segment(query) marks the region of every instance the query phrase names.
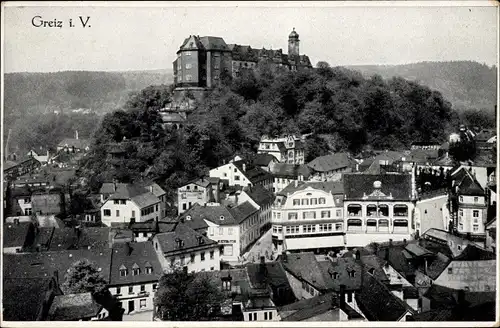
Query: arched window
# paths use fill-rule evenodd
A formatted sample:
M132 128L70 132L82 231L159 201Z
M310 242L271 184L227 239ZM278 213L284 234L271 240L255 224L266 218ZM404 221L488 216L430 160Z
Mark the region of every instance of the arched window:
M378 223L378 230L382 232L388 232L389 230L389 221L386 219L380 219Z
M373 216L377 216L377 206L373 204L369 204L368 206L367 204L367 215L368 217Z
M409 216L408 215L408 206L403 204L398 204L394 205L394 216L405 217Z
M348 219L347 222L348 227L348 231L361 231L362 227L362 221L359 219Z
M366 222L366 228L367 232L370 231L376 231L377 227L377 221L374 219L368 219Z
M348 215L351 216L361 216L361 213L362 209L361 205L357 204L351 204L347 206Z
M394 233L404 233L408 232L408 220L397 219L393 221L394 229Z
M388 217L389 215L389 209L388 205L384 204L382 204L378 206L378 216L384 217Z

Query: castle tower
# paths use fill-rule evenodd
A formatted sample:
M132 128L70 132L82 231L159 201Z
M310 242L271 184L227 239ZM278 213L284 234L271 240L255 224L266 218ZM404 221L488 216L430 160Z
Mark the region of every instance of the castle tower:
M288 41L288 55L291 56L299 56L299 41L300 43L299 36L299 35L296 31L295 33L295 28L292 29L294 30L290 33Z

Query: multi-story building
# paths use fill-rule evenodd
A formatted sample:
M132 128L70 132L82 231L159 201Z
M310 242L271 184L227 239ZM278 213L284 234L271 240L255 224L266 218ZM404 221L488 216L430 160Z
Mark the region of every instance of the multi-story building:
M301 164L274 163L273 163L271 163L270 170L274 177L273 189L271 190L277 194L291 183L297 181L307 181L310 175L310 171L307 165Z
M469 235L472 239L485 240L486 235L485 226L487 219L487 210L488 206L487 193L470 171L464 167L452 174L452 189L450 195L451 214L453 219L452 228L457 234L465 236Z
M280 252L284 250L295 252L305 250L314 251L329 250L335 248L343 248L345 243L344 238L343 187L341 182L300 182L296 181L278 193L272 212L272 238L275 251Z
M203 205L207 203L215 202L219 201L219 178L211 178L203 177L178 188L178 214L182 214L187 210L193 206L191 205L198 204Z
M337 153L318 157L309 163L307 165L311 172L310 180L319 181L337 181L341 179L343 173L353 172L356 166L356 162L349 154L345 153Z
M244 160L237 160L210 170L209 174L210 178L219 178L224 185L233 186L239 186L243 187L260 185L269 190L271 190L274 178L272 174L257 166L248 163Z
M100 192L103 203L101 207L101 221L109 227L113 223L143 222L152 219L158 220L161 216L161 200L150 191L145 188L139 186L128 184L116 183L118 184L103 184ZM110 196L106 198L107 194Z
M153 303L154 297L158 284L158 280L162 273L162 268L151 242L142 242L138 243L128 243L115 245L112 250L109 280L108 287L112 295L114 295L120 303L121 307L125 310L124 315L145 311L152 311L154 306Z
M212 88L220 84L223 78L238 77L242 69L254 69L260 61L267 60L274 67L283 67L293 70L299 70L305 68L313 68L307 55L300 55L299 46L299 35L294 30L289 34L288 45L288 55L281 50L253 49L249 46L244 46L233 44L228 44L220 37L191 35L185 39L177 52L177 57L173 64L175 90L184 92L188 90L193 91L202 91L207 88Z
M267 136L262 136L259 144L258 153L273 155L280 163L295 164L304 164L304 143L302 139L292 135L285 136L276 138L271 138Z
M346 247L361 247L373 242L381 242L391 239L397 241L411 238L415 230L413 219L414 209L410 174L352 174L344 174L344 207L346 231Z
M153 237L153 244L161 265L163 271L171 271L180 268L189 272L194 272L220 270L220 259L219 246L217 242L193 230L186 224L180 222L175 225L171 231L157 234Z

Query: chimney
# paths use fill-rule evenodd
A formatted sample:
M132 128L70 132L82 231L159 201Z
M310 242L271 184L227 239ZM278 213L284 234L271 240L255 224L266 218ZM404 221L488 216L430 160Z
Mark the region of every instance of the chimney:
M117 189L117 185L116 180L113 180L113 190L115 193Z
M259 270L261 274L265 274L266 270L265 258L266 257L262 256L260 258Z
M16 218L15 220L14 218L14 223L15 225L19 225L19 223L20 223L18 218Z
M243 162L242 167L243 172L246 172L246 164L244 163Z
M295 185L295 188L299 187L298 186L298 180L296 180L294 181Z
M346 286L343 284L341 284L340 287L340 308L343 309L345 308L345 290Z
M390 249L391 245L390 244L389 246L385 248L385 255L384 259L387 263L389 260Z
M458 291L458 293L457 298L458 296L457 302L459 307L462 307L466 305L465 302L465 291L462 289Z
M126 242L127 256L130 256L132 252L132 248L130 244L130 242Z
M183 272L184 274L188 274L188 267L187 266L183 266Z
M355 260L359 261L361 258L360 250L358 250L360 249L356 250L355 255Z
M149 190L152 194L153 192L153 185L150 185L149 188Z
M403 239L403 242L406 247L407 244L407 240L405 239Z
M78 139L78 132L76 129L75 134L75 139L79 140Z

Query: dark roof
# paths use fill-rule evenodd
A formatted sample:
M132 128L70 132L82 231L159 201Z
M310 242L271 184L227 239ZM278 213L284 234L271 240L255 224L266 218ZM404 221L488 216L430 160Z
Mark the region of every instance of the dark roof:
M307 165L299 164L277 163L272 166L270 171L275 177L284 178L288 178L297 179L300 175L307 179L310 175L310 170Z
M320 291L333 290L336 286L330 277L325 277L321 270L319 263L316 259L315 255L311 252L306 252L302 253L288 254L286 256L287 260L283 264L284 269L297 278L306 282Z
M253 162L253 164L257 166L268 166L272 161L277 162L277 161L276 157L270 154L266 153L259 153L254 157Z
M229 209L229 211L232 215L235 221L239 224L256 212L258 212L258 208L254 207L250 202L246 201L245 202L238 205Z
M371 269L373 269L373 276L378 280L384 283L389 281L389 279L384 270L383 271L384 260L379 257L375 255L362 255L361 258L361 262L363 263L365 271L370 272Z
M295 182L292 182L286 187L281 191L276 194L286 196L289 194L291 194L297 191L303 190L309 187L316 189L322 190L330 193L334 195L338 195L343 194L344 190L344 185L343 181L336 181L314 182L306 182L300 181L295 184Z
M423 257L434 256L434 253L414 243L409 243L411 244L406 245L405 250L410 253L415 257Z
M52 278L51 277L42 277L8 278L4 276L3 281L3 289L2 293L4 296L2 301L3 311L3 320L8 321L36 321L46 295L46 292L49 290Z
M495 253L487 251L478 247L473 244L469 244L461 254L454 258L455 261L475 261L490 260L494 260L497 258L496 257Z
M247 163L243 160L238 160L240 161L234 161L232 164L236 166L245 176L252 184L257 184L262 181L267 180L273 180L273 175L270 173L264 170L258 166L254 166ZM243 164L245 164L245 170L243 170Z
M3 254L3 275L8 278L45 278L50 276L57 270L61 280L69 269L76 261L86 259L94 263L99 270L106 281L109 281L109 277L111 257L111 249L95 250L80 249L82 250L69 250L53 252L26 253L13 255Z
M268 204L272 204L274 202L275 196L272 192L266 189L260 185L254 185L256 186L246 187L243 189L253 201L262 207Z
M336 153L338 154L327 155L318 157L314 159L314 160L307 164L308 167L315 171L322 172L327 172L353 166L355 165L355 161L350 158L349 154L345 153Z
M198 230L194 227L198 227L200 228L205 226L208 227L204 219L214 223L218 225L234 225L238 223L234 217L232 212L225 206L220 205L214 206L202 206L198 204L194 204L191 208L184 213L181 217L191 216L191 221L196 226L191 228ZM190 227L193 224L189 223ZM186 222L188 221L186 218Z
M5 248L12 247L16 247L20 246L21 247L26 246L28 234L30 229L34 230L34 226L32 222L19 222L18 224L14 223L5 223L3 229L3 247Z
M84 149L90 145L90 143L88 140L84 139L77 139L71 138L67 138L58 143L58 147L74 147L77 149Z
M411 200L411 175L407 174L386 174L380 175L358 174L344 174L344 190L346 199L360 200L365 198L370 199L383 199L390 196L395 200ZM381 182L381 185L379 189L375 188L374 182Z
M405 277L410 276L414 274L414 268L408 261L403 252L405 248L405 244L394 244L391 246L386 245L384 246L380 246L377 253L377 256L390 264L396 271ZM385 255L389 255L387 260ZM388 254L386 252L388 249Z
M454 308L458 303L458 298L459 290L446 287L434 284L422 295L431 300L431 309ZM495 302L496 298L496 291L492 291L488 292L480 292L464 291L464 299L466 303L470 306L475 306L486 303L491 302Z
M363 287L360 292L355 294L355 298L360 309L368 321L397 321L409 310L413 313L407 305L390 291L387 287L368 273L365 272L363 276Z
M156 234L155 237L158 241L162 249L163 253L183 251L188 251L191 249L195 249L199 247L204 247L208 245L216 245L216 242L208 238L197 232L185 224L179 223L174 231L170 232ZM176 241L178 239L182 240L184 244L183 244L182 248L179 248ZM199 238L201 238L202 242L200 245Z
M119 183L115 184L111 183L104 183L101 187L99 194L111 194L109 199L128 199L132 201L142 208L156 204L160 202L159 198L154 193L162 194L162 189L158 185L157 189L153 184L153 192L149 191L149 190L142 186L129 184Z
M451 261L451 259L442 253L440 251L428 266L427 271L427 276L434 280L438 278L441 274L447 267Z
M320 270L323 275L325 281L331 280L331 283L327 283L333 286L334 291L340 291L340 285L344 285L346 289L350 291L355 290L359 290L361 287L361 274L362 268L359 262L356 262L353 257L346 257L344 258L334 258L333 261L328 260L324 261L318 261L318 263ZM351 272L354 271L354 277L349 277L349 272Z
M403 299L418 299L419 297L419 293L418 288L417 288L413 286L403 286Z
M155 281L157 281L163 272L156 253L151 242L147 241L143 242L118 244L113 247L111 260L110 277L110 285L134 284ZM125 268L129 271L126 276L120 276L120 268ZM139 275L133 275L132 268L137 266L140 270ZM146 270L149 266L152 270L152 274L148 274Z
M88 319L97 316L103 307L95 301L90 293L83 293L79 294L75 294L59 295L55 297L49 311L48 316L48 321L77 321L81 319Z
M339 302L336 293L328 293L326 294L317 296L299 301L282 307L278 309L282 321L304 321L326 313L329 311L333 312L327 317L333 321L339 321L338 304Z
M246 268L251 286L254 288L264 288L271 287L274 292L274 296L273 300L276 306L279 306L297 301L287 278L285 270L280 262L268 262L264 264L250 264L246 265Z
M223 38L219 37L207 36L202 36L204 37L199 37L199 40L202 44L205 50L230 50L229 48L223 39Z
M482 141L486 141L490 139L496 135L496 129L483 129L475 136L475 140L480 142Z
M47 250L53 251L57 251L75 249L88 249L89 247L93 249L103 249L108 248L109 242L109 236L110 228L106 227L85 227L77 229L63 227L65 228L52 228L51 238L49 240L51 245L47 245Z
M413 320L416 321L495 321L496 302L488 302L476 306L468 307L461 311L458 307L455 309L437 309L423 312L413 315Z
M462 180L458 183L459 189L458 193L461 195L482 196L486 195L485 194L484 190L476 179L465 169L464 169L467 173Z

